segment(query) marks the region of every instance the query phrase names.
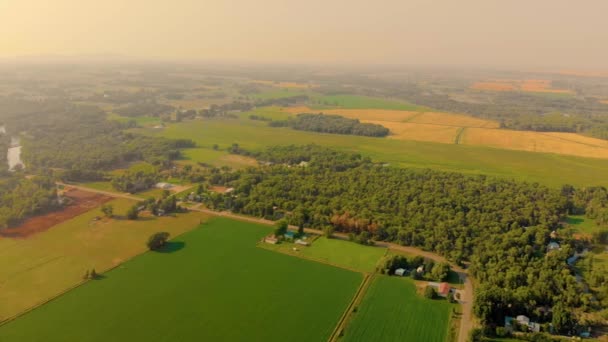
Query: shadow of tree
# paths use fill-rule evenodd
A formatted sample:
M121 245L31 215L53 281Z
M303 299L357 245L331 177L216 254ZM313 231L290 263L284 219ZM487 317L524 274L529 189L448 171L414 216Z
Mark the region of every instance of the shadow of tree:
M160 253L173 253L178 251L184 248L185 246L185 242L181 241L168 241L163 247L157 250L156 251Z

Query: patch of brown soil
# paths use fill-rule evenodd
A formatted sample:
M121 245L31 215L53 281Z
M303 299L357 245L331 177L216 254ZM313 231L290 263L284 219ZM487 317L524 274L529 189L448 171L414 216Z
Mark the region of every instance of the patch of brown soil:
M26 238L34 234L45 231L50 228L56 225L95 208L111 199L111 197L95 193L73 189L66 191L63 195L71 200L70 204L61 210L52 212L27 219L20 226L0 230L0 236L10 238Z

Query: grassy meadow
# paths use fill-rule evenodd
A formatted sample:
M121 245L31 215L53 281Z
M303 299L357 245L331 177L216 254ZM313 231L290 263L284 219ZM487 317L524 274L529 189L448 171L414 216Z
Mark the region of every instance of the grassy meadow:
M608 181L605 176L608 172L608 160L587 158L554 154L509 150L487 147L376 138L297 131L286 128L272 128L261 122L233 119L235 120L209 120L193 121L173 124L162 130L148 129L137 129L136 132L173 138L189 138L194 140L201 148L184 151L191 162L217 160L228 153L224 151L214 151L210 147L216 143L223 150L233 143L239 143L244 149L259 150L271 145L307 144L314 143L352 152L358 152L375 160L387 162L394 166L424 168L431 168L448 171L477 174L483 174L544 184L549 186L558 187L564 184L570 184L582 186L595 185L608 185Z
M0 238L0 322L47 299L80 282L85 272L93 268L100 272L115 266L146 250L145 243L150 235L158 231L166 231L175 236L194 228L208 216L197 212L164 217L143 217L135 222L122 218L94 220L96 216L103 217L101 210L97 208L59 224L47 230L24 239ZM124 215L134 202L124 199L110 201L116 215ZM4 340L0 331L0 342ZM21 339L8 339L13 342Z
M169 249L164 252L149 252L131 260L105 274L103 279L90 281L47 304L23 316L0 327L0 340L25 342L36 341L243 341L322 341L328 338L362 280L362 274L258 248L255 243L273 228L221 218L216 218L170 242Z
M348 241L333 239L328 239L325 237L319 237L308 247L301 246L291 243L284 243L273 245L262 243L260 247L306 258L362 272L373 272L378 262L386 254L386 249L377 247L365 246ZM294 246L298 251L293 250Z
M447 337L451 310L455 305L443 300L432 300L424 298L416 293L416 289L412 279L407 278L383 276L376 276L366 293L356 312L353 313L350 321L346 327L341 341L349 342L356 341L408 341L445 342Z

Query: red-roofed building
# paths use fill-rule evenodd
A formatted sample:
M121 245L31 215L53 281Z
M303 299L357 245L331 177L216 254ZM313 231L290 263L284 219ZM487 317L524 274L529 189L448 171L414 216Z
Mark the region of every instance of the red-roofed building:
M439 295L443 297L447 297L450 291L450 286L447 282L443 282L439 284L438 291L437 290L438 294Z

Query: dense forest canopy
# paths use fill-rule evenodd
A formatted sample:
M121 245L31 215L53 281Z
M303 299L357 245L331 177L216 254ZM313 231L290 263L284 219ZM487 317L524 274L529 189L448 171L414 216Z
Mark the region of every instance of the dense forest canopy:
M125 162L144 160L157 165L167 165L170 161L180 157L179 148L194 147L193 141L181 139L167 139L141 136L124 132L131 124L108 120L104 112L95 107L46 102L30 103L20 101L24 106L13 112L9 111L6 120L8 129L22 135L23 158L28 168L57 168L69 170L74 175L95 174L89 171L107 170Z
M290 127L297 130L311 131L315 132L364 136L379 137L383 137L389 135L389 129L381 125L369 123L361 123L359 120L346 118L338 115L326 115L321 113L317 114L302 113L293 118L283 121L271 121L268 125L275 127Z
M471 273L480 280L480 294L475 306L476 313L486 324L501 324L507 314L525 314L541 322L550 322L551 316L538 308L563 305L569 310L587 310L598 309L586 296L580 296L581 287L565 260L572 255L576 242L567 237L551 238L551 232L559 227L560 221L570 210L586 210L590 205L604 212L607 202L595 203L596 191L577 190L567 186L561 191L534 184L430 170L398 169L375 163L358 155L339 152L312 145L301 147L275 147L255 155L265 166L214 176L213 181L235 189L232 193L204 198L210 207L271 219L287 218L291 224L322 228L331 225L339 231L360 235L371 235L374 239L414 246L439 253L458 263L471 262ZM548 252L548 244L552 241L562 243L562 250ZM573 324L563 330L575 329Z

